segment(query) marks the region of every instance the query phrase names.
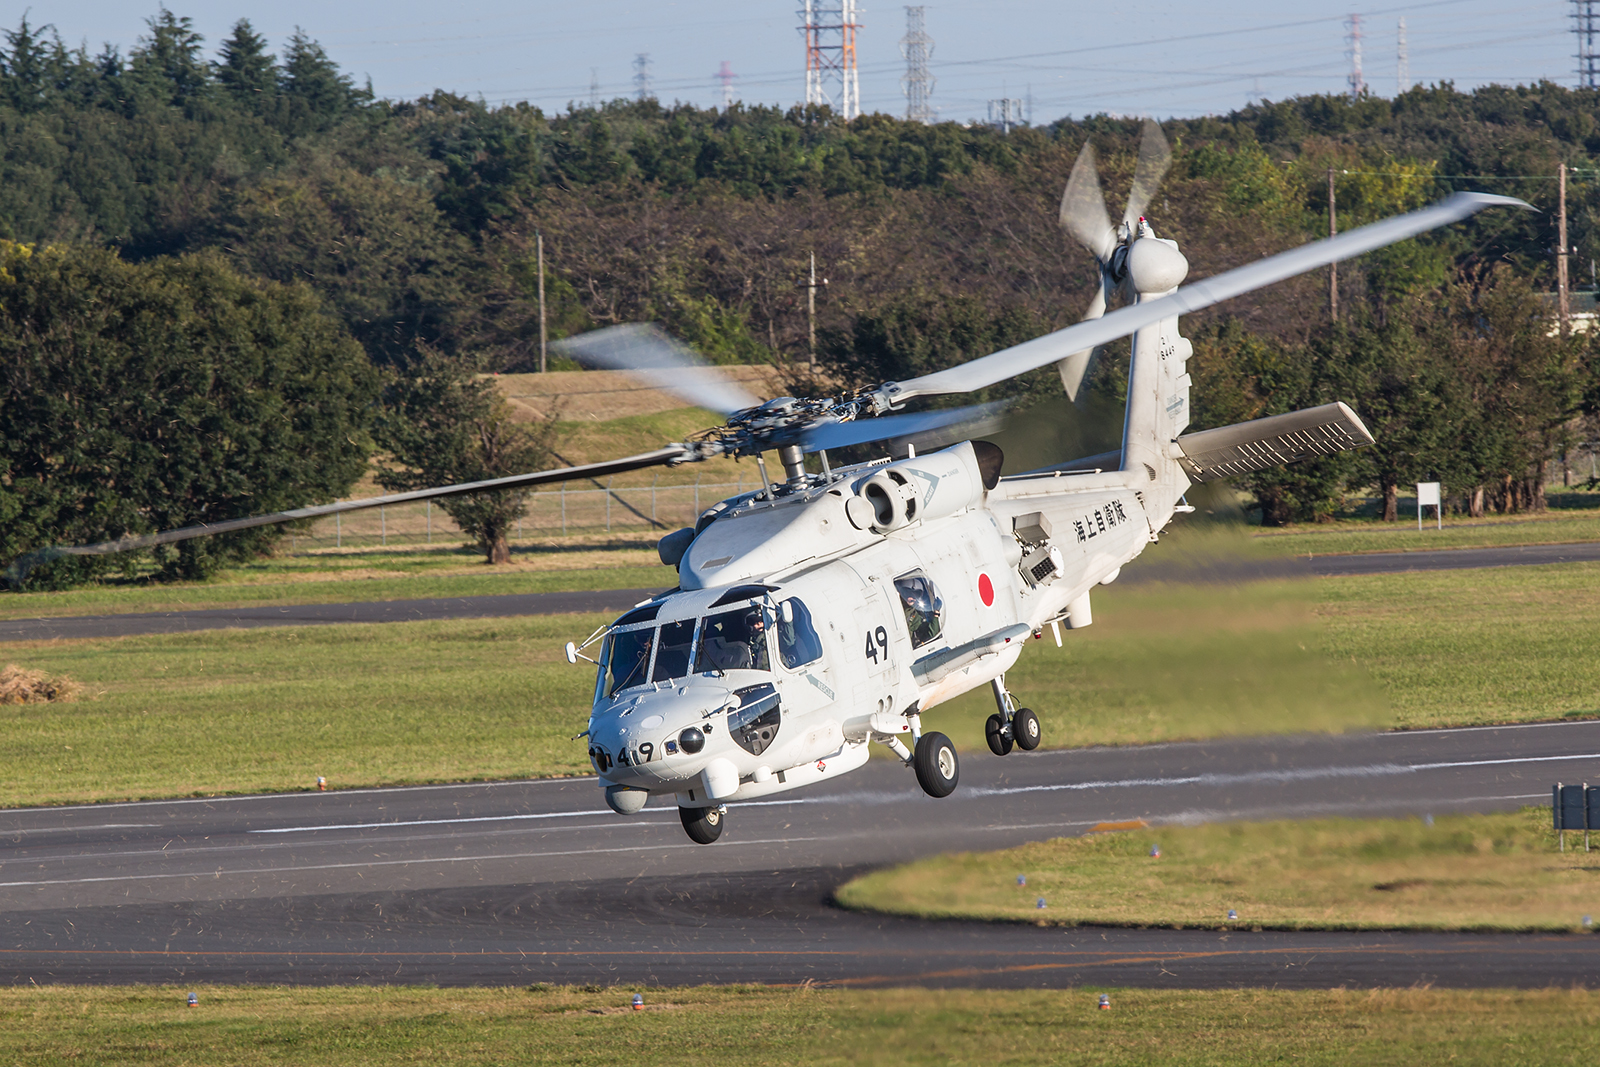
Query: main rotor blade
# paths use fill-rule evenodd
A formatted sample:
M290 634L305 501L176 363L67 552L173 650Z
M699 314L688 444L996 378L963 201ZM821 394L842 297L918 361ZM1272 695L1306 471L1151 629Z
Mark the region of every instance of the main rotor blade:
M762 400L727 378L718 368L706 362L692 349L671 337L654 324L636 323L604 328L552 343L550 347L563 355L609 369L625 371L654 387L678 397L695 406L706 408L726 417L761 404Z
M1458 192L1433 206L1352 230L1342 235L1307 244L1184 287L1171 294L1118 309L1095 321L1080 323L956 367L880 387L879 396L896 404L917 396L974 391L1063 359L1070 354L1130 335L1161 320L1193 312L1302 273L1365 253L1462 219L1490 206L1513 206L1536 210L1520 199L1490 194Z
M806 453L883 440L907 437L935 430L970 426L973 432L967 436L979 436L992 431L1005 402L991 402L985 404L923 412L896 414L822 425L806 430L801 439L801 447Z
M11 567L16 570L25 560L31 560L23 572L49 559L69 555L81 556L102 555L184 541L199 537L373 508L456 496L477 492L522 488L580 478L599 477L673 462L687 455L689 450L679 443L649 452L604 462L510 476L502 478L314 506L214 523L197 525L154 534L130 536L113 541L77 546L58 546L37 550L18 559Z
M1158 123L1148 118L1144 125L1134 180L1124 214L1124 219L1131 227L1146 214L1147 207L1170 165L1171 153L1169 145Z
M1059 213L1059 224L1090 251L1103 266L1115 247L1116 236L1107 213L1097 173L1093 145L1087 141L1078 155L1062 197Z

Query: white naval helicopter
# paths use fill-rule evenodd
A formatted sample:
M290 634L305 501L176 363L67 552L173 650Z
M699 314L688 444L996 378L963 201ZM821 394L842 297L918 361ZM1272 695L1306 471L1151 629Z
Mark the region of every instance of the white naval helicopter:
M614 461L255 516L97 544L43 550L13 565L13 572L63 554L104 554L273 523L459 494L521 487L730 455L756 456L764 487L720 502L659 543L660 558L678 572L678 586L636 606L565 652L597 669L585 738L608 805L621 815L638 813L652 796L673 796L689 838L707 844L720 837L729 805L836 778L864 764L877 743L909 765L927 795L948 797L959 784L958 754L945 734L923 729L923 716L939 704L983 685L995 695L985 737L997 756L1040 745L1041 721L1009 693L1004 678L1030 639L1092 624L1091 590L1112 581L1182 512L1190 485L1369 444L1374 439L1343 402L1189 434L1190 343L1177 332L1180 315L1465 218L1486 206L1529 206L1510 197L1460 192L1428 208L1315 242L1182 288L1189 267L1175 242L1158 237L1142 211L1167 161L1159 130L1150 123L1127 211L1114 229L1103 206L1091 148L1081 153L1062 200L1061 224L1095 253L1103 283L1085 321L959 366L834 397L762 399L693 372L700 361L651 326L610 327L562 344L586 363L624 369L728 419L694 439ZM1076 394L1095 347L1132 335L1122 446L1115 453L1010 475L998 446L970 439L935 451L832 468L826 450L961 429L993 413L988 408L900 412L915 397L972 392L1054 362L1070 395ZM769 481L762 453L775 449L784 479ZM820 472L807 472L805 456L819 452ZM1109 296L1121 292L1125 305L1106 313Z

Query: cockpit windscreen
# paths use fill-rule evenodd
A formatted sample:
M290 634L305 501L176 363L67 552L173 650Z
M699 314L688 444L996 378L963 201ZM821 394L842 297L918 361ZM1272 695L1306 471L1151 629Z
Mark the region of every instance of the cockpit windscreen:
M686 677L690 672L690 664L696 620L689 619L683 621L667 623L661 626L652 678L654 682L668 681Z
M645 682L656 629L649 627L636 630L615 632L608 635L602 657L605 695L609 698L619 691Z

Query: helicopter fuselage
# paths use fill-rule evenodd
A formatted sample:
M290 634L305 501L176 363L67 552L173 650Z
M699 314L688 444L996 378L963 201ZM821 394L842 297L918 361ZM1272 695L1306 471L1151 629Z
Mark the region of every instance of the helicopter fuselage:
M1140 497L1119 475L1009 478L985 487L975 446L965 443L924 457L845 468L800 486L738 497L709 512L679 563L680 588L635 607L605 632L588 731L591 759L615 811L636 812L651 795L675 794L681 807L698 808L760 797L835 777L865 763L870 742L884 743L908 761L925 711L1004 676L1028 640L1052 624L1083 625L1090 621L1087 593L1096 583L1107 581L1153 537Z

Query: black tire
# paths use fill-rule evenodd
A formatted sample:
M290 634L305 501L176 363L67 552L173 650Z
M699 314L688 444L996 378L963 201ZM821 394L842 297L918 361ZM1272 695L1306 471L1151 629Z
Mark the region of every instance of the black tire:
M1015 743L1025 751L1032 751L1038 747L1042 739L1042 731L1038 718L1031 709L1022 708L1013 716L1012 731Z
M724 817L718 807L693 808L680 806L679 811L682 824L689 837L698 844L710 844L715 842L722 832Z
M959 776L959 766L956 751L948 737L938 732L922 734L918 741L913 756L913 764L919 784L928 795L937 798L947 797L956 789Z
M1005 756L1013 750L1014 740L1006 729L1004 721L999 714L991 714L986 721L985 730L986 740L991 751L998 756Z

